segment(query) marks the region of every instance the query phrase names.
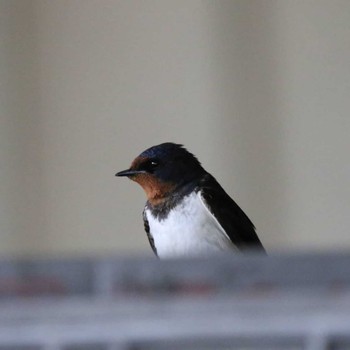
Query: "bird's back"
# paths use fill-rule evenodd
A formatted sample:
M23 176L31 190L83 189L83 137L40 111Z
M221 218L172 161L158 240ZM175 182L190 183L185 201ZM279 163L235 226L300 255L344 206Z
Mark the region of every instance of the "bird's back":
M259 238L256 233L255 226L244 212L233 199L229 196L212 175L207 172L200 180L197 191L200 191L205 202L210 211L217 219L235 246L240 250L252 249L266 252Z

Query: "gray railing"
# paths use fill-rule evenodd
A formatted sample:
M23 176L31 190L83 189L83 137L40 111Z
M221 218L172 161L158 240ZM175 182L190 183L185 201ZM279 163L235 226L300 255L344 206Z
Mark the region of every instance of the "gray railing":
M44 260L0 261L0 350L173 350L177 349L200 350L243 350L340 349L350 349L350 254L316 255L274 255L266 257L253 254L241 256L216 256L209 259L196 259L160 261L153 258L116 259Z

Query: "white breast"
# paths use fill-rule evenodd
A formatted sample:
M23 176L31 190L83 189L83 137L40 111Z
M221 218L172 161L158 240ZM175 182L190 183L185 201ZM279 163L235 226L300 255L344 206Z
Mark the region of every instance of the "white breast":
M165 219L161 220L154 217L149 209L145 211L149 224L151 233L153 237L159 258L192 255L207 255L211 253L227 250L236 249L222 227L216 219L210 212L204 203L200 193L193 192L174 208L173 208Z

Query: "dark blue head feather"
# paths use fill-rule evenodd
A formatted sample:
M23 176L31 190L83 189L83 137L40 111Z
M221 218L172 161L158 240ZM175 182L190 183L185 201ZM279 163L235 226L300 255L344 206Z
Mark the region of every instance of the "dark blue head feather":
M168 159L168 160L182 158L186 158L190 159L195 162L199 163L198 159L191 153L185 149L183 145L169 142L157 145L153 146L142 152L139 157L156 158L165 160Z
M159 179L163 181L175 183L179 185L189 182L205 173L205 172L197 158L182 146L184 145L167 142L151 147L140 154L137 159L145 159L138 164L141 168L146 166L145 170L151 173ZM151 165L153 161L154 166Z

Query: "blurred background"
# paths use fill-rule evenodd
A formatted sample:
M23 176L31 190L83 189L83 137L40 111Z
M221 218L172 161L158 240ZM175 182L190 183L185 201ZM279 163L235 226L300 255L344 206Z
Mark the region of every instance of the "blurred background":
M350 185L350 0L0 0L0 350L220 350L350 350ZM184 144L217 179L253 221L269 256L231 254L200 259L158 260L154 257L143 229L142 212L146 198L141 188L127 179L115 178L115 173L128 167L135 156L148 147L167 141Z
M252 219L267 250L328 250L349 249L350 147L350 2L345 0L232 0L228 1L182 0L117 1L101 0L0 0L0 174L0 256L42 255L47 256L151 253L143 227L141 214L145 200L143 190L129 180L115 178L115 173L128 167L133 158L146 148L165 141L181 143L194 153Z

